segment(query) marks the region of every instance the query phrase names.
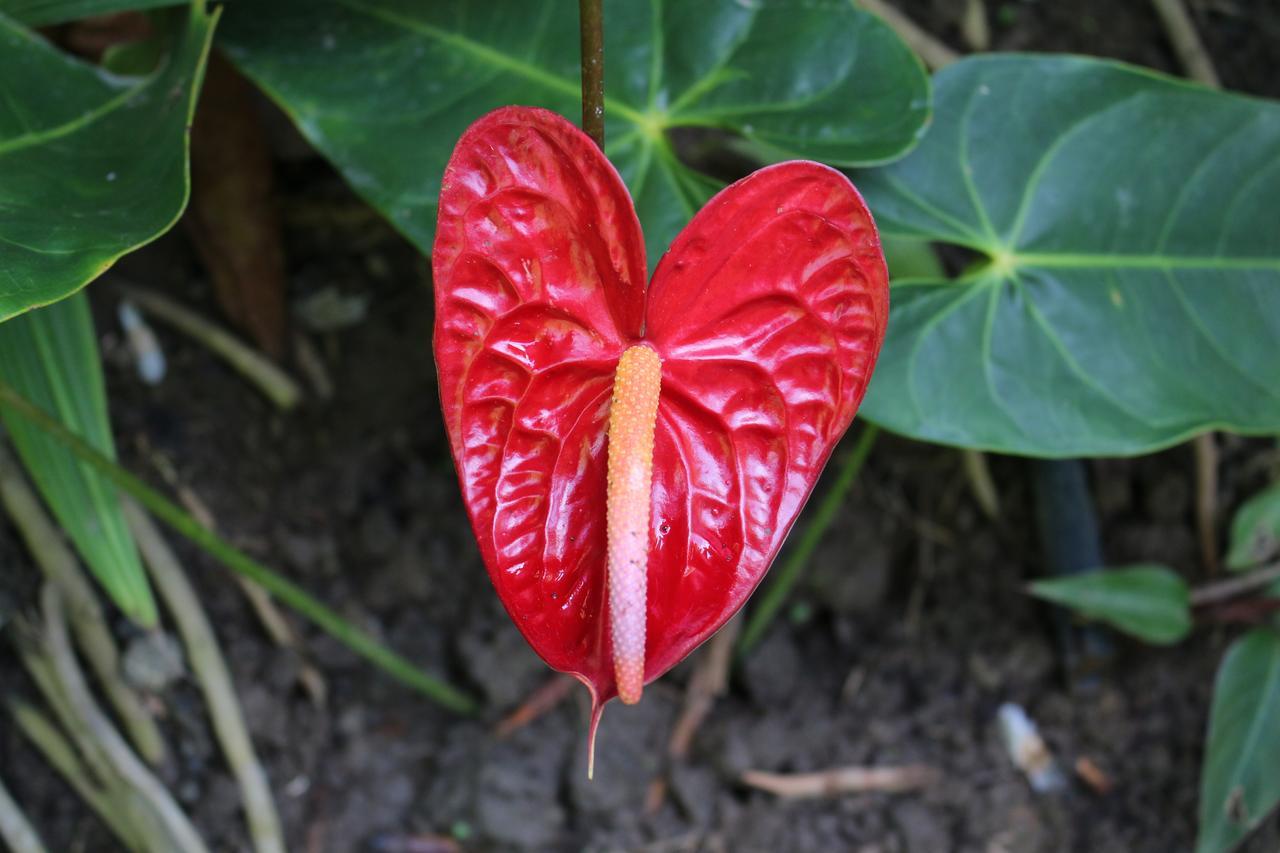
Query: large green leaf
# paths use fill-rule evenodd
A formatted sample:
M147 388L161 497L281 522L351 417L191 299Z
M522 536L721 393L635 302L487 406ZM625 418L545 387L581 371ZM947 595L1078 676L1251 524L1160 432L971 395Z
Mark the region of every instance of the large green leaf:
M898 281L893 290L889 336L863 411L892 430L931 441L1040 456L1133 454L1159 448L1211 427L1256 434L1280 428L1280 105L1211 91L1135 68L1091 59L1005 55L965 59L935 76L935 123L923 143L903 161L857 178L882 230L970 248L986 258L955 281L924 279Z
M1071 608L1086 616L1103 621L1122 631L1154 644L1173 644L1184 638L1192 626L1188 589L1184 580L1166 567L1155 565L1138 565L1122 568L1098 570L1074 576L1037 581L1029 589L1037 597Z
M846 4L735 0L676 3L659 0L608 0L605 5L606 150L632 191L645 230L651 267L676 233L719 184L681 165L665 132L672 127L716 127L740 133L775 156L803 156L844 165L875 163L895 159L915 143L928 116L929 82L909 49L879 20ZM229 6L222 33L228 53L294 120L305 136L340 168L351 184L422 249L430 252L441 176L449 153L466 126L488 110L511 103L548 107L576 120L581 115L578 16L574 4L558 0L505 0L483 3L460 0L270 0Z
M1232 848L1244 835L1257 826L1280 802L1280 634L1268 629L1258 629L1236 641L1225 656L1216 679L1204 765L1201 778L1200 827L1197 849L1201 853L1218 853Z
M0 15L0 213L0 322L27 309L61 299L93 279L123 254L165 232L177 218L188 198L187 133L213 27L214 17L196 9L176 19L167 60L148 78L117 78L61 53L38 37Z
M1245 502L1237 511L1232 521L1226 564L1230 569L1238 571L1247 570L1280 555L1280 483L1274 483Z
M156 610L134 541L123 518L117 490L93 468L77 459L64 446L25 419L5 409L2 419L20 456L37 487L92 572L121 609L142 625L155 624ZM79 293L57 303L29 312L0 325L0 377L106 456L114 458L114 447L108 418L102 371L93 324L85 294Z
M185 5L188 0L0 0L0 13L29 26L44 26L82 18L126 11L153 9L166 6Z

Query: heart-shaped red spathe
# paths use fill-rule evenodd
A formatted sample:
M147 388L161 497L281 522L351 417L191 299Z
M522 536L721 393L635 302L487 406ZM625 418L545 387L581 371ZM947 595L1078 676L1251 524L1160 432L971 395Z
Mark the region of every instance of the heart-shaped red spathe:
M444 175L433 261L436 302L435 350L443 410L463 494L486 567L504 605L532 647L552 668L574 674L591 689L597 708L617 693L608 626L606 583L606 432L615 369L626 347L647 343L661 358L661 385L653 452L644 681L656 679L711 635L739 609L766 572L863 397L886 330L889 280L874 223L848 178L818 163L797 161L764 168L721 191L694 217L663 257L647 289L642 232L625 184L593 141L561 116L536 108L507 107L479 119L459 140Z

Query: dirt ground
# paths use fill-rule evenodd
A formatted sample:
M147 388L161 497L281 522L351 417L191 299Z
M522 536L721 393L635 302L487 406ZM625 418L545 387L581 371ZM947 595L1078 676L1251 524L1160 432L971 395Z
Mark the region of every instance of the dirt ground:
M143 387L129 365L115 328L111 281L132 280L163 289L215 316L204 274L179 230L128 259L91 291L103 335L113 416L122 458L131 469L166 490L156 459L167 459L235 544L281 571L419 664L484 697L481 719L459 719L388 679L327 637L295 620L329 685L328 705L318 707L298 685L299 658L270 644L228 574L190 546L178 543L215 623L295 851L435 851L430 838L450 835L466 850L895 851L1175 851L1191 849L1210 687L1218 658L1237 629L1208 625L1176 648L1157 650L1111 636L1112 654L1096 679L1072 684L1064 675L1054 618L1021 590L1043 563L1035 536L1030 461L993 458L1004 510L996 523L983 517L968 490L957 451L883 437L809 568L803 588L759 648L734 670L731 689L698 734L688 761L667 768L661 759L689 672L688 662L654 685L638 707L609 706L601 729L594 782L585 778L585 696L576 696L505 740L492 735L493 724L551 675L520 638L493 595L466 523L445 441L430 353L431 297L426 262L315 159L280 166L292 299L328 288L372 297L363 323L313 338L337 388L334 399L283 417L206 351L161 328L171 374L158 388ZM1162 561L1199 580L1190 449L1182 446L1150 457L1089 463L1107 559L1111 562ZM1076 50L1168 69L1174 64L1145 2L988 2L994 49ZM195 685L184 679L163 694L164 727L174 754L164 776L217 850L246 850L237 791L213 742ZM1267 0L1193 2L1227 87L1280 96L1280 15ZM0 723L0 767L53 850L114 851L110 836L6 723ZM942 780L922 793L786 802L737 782L743 770L812 771L836 765L918 763L939 768ZM1066 771L1088 757L1115 781L1105 796L1073 779L1060 793L1035 794L1007 757L996 724L996 709L1009 700L1025 706ZM1266 443L1224 438L1220 500L1226 514L1264 483ZM957 2L911 0L901 5L958 48ZM29 589L34 576L10 529L0 526L0 558ZM32 692L8 651L0 655L0 694ZM665 773L670 791L657 813L645 814L646 792ZM1274 818L1246 850L1276 850L1280 831Z

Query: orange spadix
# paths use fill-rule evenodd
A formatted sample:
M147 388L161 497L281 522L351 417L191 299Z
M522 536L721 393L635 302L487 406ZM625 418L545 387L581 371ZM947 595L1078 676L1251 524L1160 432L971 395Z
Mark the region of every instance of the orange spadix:
M618 694L623 703L632 704L640 700L645 675L646 607L654 436L662 373L661 362L656 351L645 344L630 346L621 356L615 374L608 429L607 492L607 573L610 633Z

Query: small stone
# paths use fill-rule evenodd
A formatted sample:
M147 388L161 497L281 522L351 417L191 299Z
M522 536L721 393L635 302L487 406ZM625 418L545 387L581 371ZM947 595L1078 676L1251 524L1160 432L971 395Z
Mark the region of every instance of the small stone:
M172 636L162 631L151 631L137 636L130 641L123 657L123 671L126 680L136 688L150 692L161 692L185 673L182 648Z

